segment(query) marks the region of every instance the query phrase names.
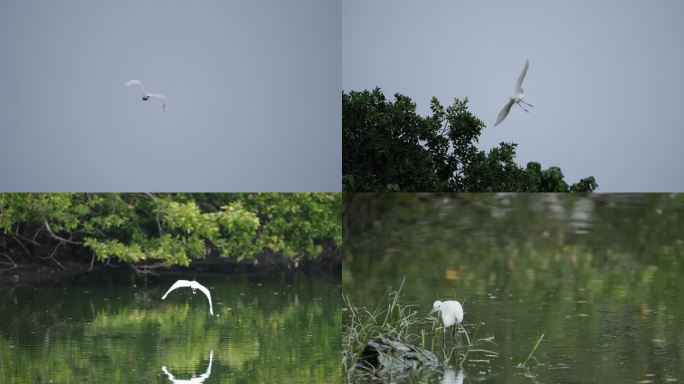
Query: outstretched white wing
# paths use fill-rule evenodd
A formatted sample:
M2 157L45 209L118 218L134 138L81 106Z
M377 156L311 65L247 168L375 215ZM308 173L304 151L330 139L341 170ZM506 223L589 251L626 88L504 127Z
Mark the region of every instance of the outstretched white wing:
M166 111L166 107L165 96L160 94L148 93L146 93L147 96L160 99L162 103L162 107L164 111L165 113Z
M191 287L192 283L191 281L185 280L179 280L174 283L164 295L162 298L163 301L169 293L174 290L178 288L185 287Z
M141 81L139 80L134 79L126 82L125 85L126 87L139 86L143 93L146 93L146 91Z
M210 305L210 313L213 317L213 309L210 291L205 287L197 282L195 282L197 286L197 290L198 289L204 293L208 300Z
M167 370L166 366L162 366L162 369L165 374L166 374L170 381L171 380L173 382L175 381L175 377Z
M162 300L172 291L178 288L185 287L189 287L193 289L193 290L198 289L206 296L209 302L210 306L210 313L213 317L213 308L210 291L205 287L199 283L195 281L182 280L178 280L172 285L162 298Z
M522 83L526 75L529 65L529 60L526 60L526 62L516 84L515 94L521 93L522 89Z
M507 116L510 111L511 108L515 102L515 101L512 97L509 101L503 108L498 115L497 120L494 126L496 126L502 122Z

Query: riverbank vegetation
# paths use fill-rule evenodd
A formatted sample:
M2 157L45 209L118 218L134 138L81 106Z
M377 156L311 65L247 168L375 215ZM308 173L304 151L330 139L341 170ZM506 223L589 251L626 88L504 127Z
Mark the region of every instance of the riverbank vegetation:
M260 260L297 267L302 264L322 261L340 263L341 227L341 195L321 193L246 193L242 194L130 193L6 193L0 195L0 271L17 269L27 265L48 265L65 271L75 264L86 265L90 271L95 266L129 266L140 274L175 266L187 267L195 262L210 258L220 261L257 264Z
M395 341L409 345L416 344L421 338L413 331L422 324L428 324L424 319L420 319L415 309L400 302L400 290L395 290L390 287L382 298L383 300L373 309L358 307L350 301L349 297L343 295L343 311L342 348L342 363L345 374L345 382L352 382L357 377L373 378L387 373L395 376L402 373L407 374L407 372L395 371L385 372L381 369L360 364L366 343L378 337L385 337Z
M468 359L487 364L499 357L497 352L482 347L496 345L491 336L478 338L479 325L475 324L472 341L465 327L460 325L457 332L464 335L465 342L445 342L444 330L436 317L431 318L420 314L417 305L404 304L400 295L405 281L396 290L390 286L373 309L357 305L347 296L343 294L342 351L342 363L345 374L345 382L369 381L390 382L394 380L402 380L412 377L424 380L438 373L440 368L456 366L461 368Z
M560 168L552 167L543 170L539 162L529 162L524 169L515 162L517 144L504 142L487 152L476 147L480 134L485 127L484 123L468 110L468 100L456 99L452 105L445 109L436 98L432 98L431 105L432 115L424 117L416 113L416 104L408 97L397 93L393 102L387 99L380 89L343 92L343 190L351 192L388 191L417 192L431 191L436 192L496 192L500 191L519 192L592 192L599 186L591 175L574 184L567 184Z

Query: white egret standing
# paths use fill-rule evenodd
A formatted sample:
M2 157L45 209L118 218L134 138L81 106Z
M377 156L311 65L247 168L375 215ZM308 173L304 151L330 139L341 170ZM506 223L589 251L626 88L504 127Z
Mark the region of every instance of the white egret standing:
M210 359L208 367L205 373L197 377L193 377L188 380L183 380L177 379L167 370L166 366L162 366L162 369L169 379L171 381L176 384L199 384L203 383L207 379L208 379L211 373L211 369L213 357L213 349L210 353Z
M141 81L133 79L126 82L125 85L127 87L135 86L135 85L139 86L143 93L142 98L143 101L147 101L151 98L156 98L161 100L164 112L166 112L165 96L160 94L151 93L146 90L143 85Z
M456 339L456 326L460 324L463 320L464 313L461 304L457 301L435 301L433 304L433 310L429 313L439 312L443 327L443 348L445 349L446 328L453 325L454 326L452 338Z
M498 115L497 120L494 126L496 126L502 122L505 119L513 105L516 104L524 110L529 113L529 110L524 107L523 104L528 106L534 108L534 106L524 101L524 91L521 86L524 79L526 75L529 65L529 60L526 60L525 64L517 82L514 94L509 100L507 104L503 108Z
M178 280L172 285L162 298L163 301L169 293L174 290L178 288L185 287L190 287L194 295L197 289L203 292L207 298L209 302L210 308L210 313L213 317L213 309L210 291L205 287L199 283L195 281L182 280Z

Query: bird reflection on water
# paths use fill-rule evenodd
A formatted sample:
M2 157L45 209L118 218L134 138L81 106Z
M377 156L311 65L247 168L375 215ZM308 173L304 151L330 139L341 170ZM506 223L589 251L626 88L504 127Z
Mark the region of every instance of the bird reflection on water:
M172 374L167 370L166 366L162 366L162 370L167 376L170 381L176 384L200 384L210 377L213 358L213 349L210 353L210 359L209 364L205 373L197 377L192 377L191 379L187 380L176 379L173 374Z

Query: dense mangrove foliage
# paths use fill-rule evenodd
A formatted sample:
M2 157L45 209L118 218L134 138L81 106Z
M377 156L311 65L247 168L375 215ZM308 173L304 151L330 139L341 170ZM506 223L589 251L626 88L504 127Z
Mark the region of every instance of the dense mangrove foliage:
M265 255L276 261L297 264L306 261L316 260L326 253L339 255L341 240L341 194L309 193L181 194L122 193L90 194L86 193L0 193L0 269L4 270L16 268L23 263L47 263L67 270L69 261L96 263L129 265L139 272L149 271L157 267L188 266L195 260L216 256L239 262L256 260Z
M517 143L503 143L487 152L476 147L480 134L485 127L484 123L468 110L468 100L455 100L452 106L445 109L435 97L431 102L432 115L424 117L416 113L416 105L409 97L396 93L394 101L387 100L381 90L377 88L372 91L352 91L343 94L343 190L356 192L387 191L418 192L424 191L447 192L495 192L499 191L538 192L592 192L599 186L591 175L574 184L567 184L560 168L552 166L544 170L539 162L529 162L524 169L515 162Z

